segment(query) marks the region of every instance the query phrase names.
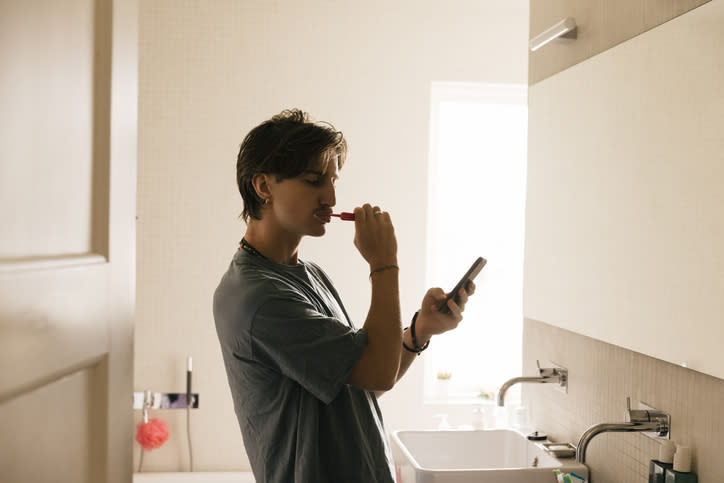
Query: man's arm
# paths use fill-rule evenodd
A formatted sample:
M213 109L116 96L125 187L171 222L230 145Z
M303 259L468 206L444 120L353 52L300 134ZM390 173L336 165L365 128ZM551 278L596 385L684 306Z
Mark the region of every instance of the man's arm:
M400 367L402 347L402 331L399 301L398 270L393 268L372 274L372 298L370 308L364 326L367 332L367 343L358 362L353 369L348 380L348 384L371 391L385 391L391 389L397 380Z
M419 311L415 324L415 334L418 346L423 347L435 334L439 334L455 328L463 318L462 313L469 296L474 293L475 286L472 281L465 288L460 290L458 303L451 299L448 303L451 313L443 314L438 311L439 304L444 300L445 296L441 289L429 289L423 300L423 308ZM396 382L401 379L419 354L403 348L401 352L399 368L397 373ZM412 338L411 328L404 331L402 340L407 347L415 348ZM375 395L379 398L386 390L384 391L375 391Z
M372 286L370 308L363 327L367 330L367 343L358 362L352 370L347 382L351 385L370 391L385 391L394 386L399 370L402 347L402 333L399 296L399 270L397 266L397 245L393 227L389 214L366 203L363 207L355 208L355 245L370 267L370 279Z
M404 375L418 356L418 354L410 351L403 348L401 352L400 366L397 374L396 381L399 381ZM403 332L403 342L407 347L414 348L414 346L411 335L411 331L409 328ZM416 330L416 335L417 341L420 346L424 346L429 341L431 337L421 338ZM379 396L385 392L375 393Z

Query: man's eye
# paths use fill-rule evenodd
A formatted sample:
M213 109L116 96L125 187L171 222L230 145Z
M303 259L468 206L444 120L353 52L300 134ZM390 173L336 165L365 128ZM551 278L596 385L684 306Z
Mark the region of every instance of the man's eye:
M320 185L322 182L322 178L317 178L313 179L307 179L306 182L311 185L316 186Z

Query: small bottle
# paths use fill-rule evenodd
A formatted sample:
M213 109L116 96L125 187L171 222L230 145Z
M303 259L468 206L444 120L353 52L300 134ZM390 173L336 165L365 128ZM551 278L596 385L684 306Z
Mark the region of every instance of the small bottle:
M474 404L472 412L472 426L474 430L482 430L486 428L485 420L485 416L483 408L481 404Z
M673 469L673 462L675 450L675 445L673 441L667 439L663 439L659 448L659 455L657 460L650 460L648 483L665 483L665 473L666 469Z
M527 407L523 406L519 406L514 409L513 418L513 422L512 427L523 433L529 431L528 419L528 411Z
M665 474L665 483L697 483L698 481L697 475L691 472L691 452L689 446L677 446L672 469L666 469Z

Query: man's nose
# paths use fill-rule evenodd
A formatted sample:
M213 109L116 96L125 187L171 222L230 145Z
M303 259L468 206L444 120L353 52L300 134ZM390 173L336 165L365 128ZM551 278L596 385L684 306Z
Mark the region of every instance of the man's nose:
M330 180L327 185L323 197L323 204L327 205L331 207L336 205L336 190L334 185L332 181Z

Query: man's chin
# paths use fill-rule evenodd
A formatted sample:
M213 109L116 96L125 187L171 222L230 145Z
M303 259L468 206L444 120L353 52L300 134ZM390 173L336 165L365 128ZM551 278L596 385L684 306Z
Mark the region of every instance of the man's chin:
M325 235L326 233L326 226L324 225L320 225L316 227L315 227L309 231L307 235L313 237L320 237Z

